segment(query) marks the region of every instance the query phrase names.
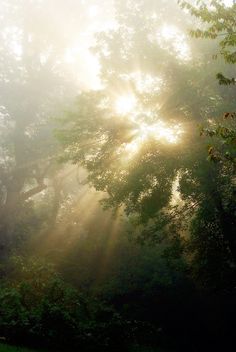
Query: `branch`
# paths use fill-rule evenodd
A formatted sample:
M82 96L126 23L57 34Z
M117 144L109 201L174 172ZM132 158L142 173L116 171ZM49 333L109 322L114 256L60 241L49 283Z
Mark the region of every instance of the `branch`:
M43 184L41 184L37 186L30 190L26 192L22 193L21 198L22 201L24 201L33 196L41 192L45 189L47 188L47 186Z

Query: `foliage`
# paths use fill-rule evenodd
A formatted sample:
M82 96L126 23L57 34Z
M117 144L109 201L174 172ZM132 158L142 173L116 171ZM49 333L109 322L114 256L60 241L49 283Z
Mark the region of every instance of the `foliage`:
M229 90L228 95L229 99L225 99L223 106L225 109L223 116L223 122L218 119L211 119L207 127L203 126L201 130L201 135L209 137L213 140L208 148L208 159L219 164L219 169L222 176L222 205L218 211L219 213L226 212L220 215L218 219L227 218L228 226L224 225L226 231L228 236L233 238L233 229L229 228L235 226L234 220L235 206L235 160L236 153L235 144L236 140L235 117L235 104ZM199 29L191 31L192 36L198 38L202 38L219 39L217 43L220 49L220 53L227 64L236 64L234 47L236 46L235 25L236 3L228 7L221 1L211 1L210 6L206 3L199 1L196 6L190 4L186 1L179 1L183 9L189 10L191 14L201 20L207 26L202 30ZM228 79L221 73L216 74L220 84L228 86L236 84L234 78Z
M197 29L190 32L193 37L198 38L203 38L218 39L217 43L220 50L220 54L226 63L231 64L236 64L236 52L233 50L236 45L236 31L235 24L236 6L235 1L232 6L227 7L222 1L214 1L216 0L210 2L210 6L203 1L199 1L196 6L193 5L186 1L178 1L183 9L187 9L191 14L201 20L206 26L203 30ZM235 144L235 123L230 123L226 124L216 124L215 128L210 127L208 128L203 128L201 133L211 137L218 137L223 147L223 148L218 149L211 146L209 149L209 159L213 161L221 161L226 163L230 161L234 164ZM235 85L235 79L226 77L221 73L217 73L217 78L220 85ZM234 105L232 111L229 110L232 104L230 101L227 107L227 112L224 113L224 119L228 121L235 118ZM217 54L213 57L217 60ZM228 146L227 150L224 146Z
M9 340L15 343L22 343L26 345L39 346L45 347L46 346L65 348L79 346L84 349L89 349L95 346L105 349L114 345L120 344L119 337L125 327L125 322L122 322L118 314L110 307L96 300L88 297L74 289L63 281L56 273L52 271L51 267L35 259L31 259L28 263L24 261L22 269L22 277L17 276L11 283L7 283L1 287L1 301L0 308L1 314L0 323L1 333ZM33 263L33 267L32 272L28 266Z
M223 121L215 124L214 129L211 125L209 128L202 127L201 135L209 136L215 141L215 145L209 146L208 152L209 156L209 160L216 162L221 162L228 171L232 173L233 177L235 173L236 153L236 134L235 123L234 119L235 119L234 113L225 113Z
M182 8L187 9L194 16L200 19L205 26L205 28L201 29L196 29L191 31L191 35L196 38L202 38L219 39L219 45L220 53L223 57L226 62L232 64L236 63L236 53L234 50L236 43L236 29L235 24L236 4L227 7L221 0L216 0L210 1L210 4L208 4L204 1L198 1L196 6L191 4L187 1L180 0L179 2ZM226 78L222 73L218 73L217 77L220 84L226 85L231 84L235 84L234 78L230 79ZM213 57L217 58L217 55Z

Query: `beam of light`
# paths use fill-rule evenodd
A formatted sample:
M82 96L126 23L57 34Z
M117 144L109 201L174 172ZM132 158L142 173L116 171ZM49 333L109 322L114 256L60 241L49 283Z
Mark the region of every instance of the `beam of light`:
M96 276L96 284L99 284L104 278L109 268L109 263L113 256L114 256L114 252L117 245L120 233L123 211L120 207L119 209L117 209L115 214L111 215L112 217L109 219L113 221L111 221L109 231L109 236L104 255L98 269Z
M180 184L180 174L178 173L172 185L172 196L171 203L169 203L173 206L180 206L183 202L179 188Z
M39 253L46 250L48 253L58 247L59 242L63 243L63 252L66 256L75 243L83 234L84 230L88 224L92 221L95 213L102 209L99 200L102 198L101 193L89 188L88 186L84 186L81 192L76 195L68 202L62 204L59 213L58 212L56 223L50 231L46 230L45 232L39 234L39 237L36 236L32 239L33 243L33 247L35 247ZM65 242L65 236L67 237Z

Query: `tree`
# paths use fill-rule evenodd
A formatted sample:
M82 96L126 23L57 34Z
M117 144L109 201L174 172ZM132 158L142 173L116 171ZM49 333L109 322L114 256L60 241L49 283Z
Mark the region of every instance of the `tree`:
M88 180L97 190L106 192L106 197L103 202L106 207L122 207L137 226L144 230L147 238L148 228L152 228L153 238L162 238L162 234L167 233L171 236L180 236L184 233L189 235L192 231L189 227L193 220L199 216L212 228L210 232L205 231L206 239L214 235L214 220L221 214L216 235L219 240L219 251L226 251L227 255L222 260L229 263L236 262L236 246L233 234L234 224L231 211L230 224L224 211L225 190L222 185L222 180L226 188L227 181L219 166L210 164L206 159L205 152L208 141L199 140L196 126L221 111L225 90L214 81L214 73L210 79L210 72L214 72L211 61L207 61L207 70L200 47L194 46L193 51L197 58L189 56L185 59L177 41L185 41L184 27L188 24L189 19L182 22L182 31L177 29L182 15L176 7L170 12L170 4L164 1L156 2L125 2L121 1L117 11L117 27L113 30L99 35L96 51L101 63L101 75L104 85L103 91L86 93L80 95L74 108L64 119L64 127L57 133L65 148L65 159L81 165L88 170ZM166 6L170 13L171 27L176 25L174 35L169 42L161 33L166 20L160 10L166 11ZM177 179L182 206L172 207L173 186ZM214 216L210 216L206 210L210 202ZM196 252L201 250L199 243L195 248ZM201 233L202 229L197 230L195 221L195 232ZM212 54L215 50L214 45L210 50ZM156 41L156 33L161 37ZM204 74L209 69L209 75Z
M199 38L209 38L213 40L217 40L217 44L219 48L219 53L222 57L225 63L232 65L236 63L236 54L235 50L236 42L236 30L235 26L236 8L235 1L232 6L227 6L221 1L210 1L211 8L205 1L200 1L197 6L195 6L186 1L179 1L181 7L188 10L194 16L201 20L205 27L203 30L199 29L192 30L191 33L192 37ZM217 122L208 128L202 130L202 133L211 137L219 137L221 144L222 144L220 152L219 149L212 146L209 149L209 158L214 161L221 160L229 163L231 160L234 169L235 165L235 125L234 121L235 117L234 88L227 91L227 101L225 105L226 111L224 111L224 122ZM221 73L217 73L217 77L220 85L235 85L235 79L226 77ZM218 55L214 55L214 58L217 59Z
M75 86L69 79L68 74L63 66L62 59L68 45L68 33L58 42L59 31L57 21L52 22L50 15L46 10L44 1L31 2L22 0L18 1L1 1L1 52L0 67L1 71L0 84L1 91L0 106L0 116L1 120L0 133L0 216L1 220L0 231L0 244L2 255L8 253L9 248L13 248L17 237L21 240L25 232L36 231L37 218L33 208L35 196L40 196L47 192L54 193L54 211L58 209L58 203L60 198L61 190L58 186L58 171L62 167L56 162L61 149L53 136L53 131L55 124L51 118L62 109L75 93Z
M214 194L218 202L217 211L218 216L214 219L215 228L210 229L208 225L209 230L216 234L219 230L218 223L222 229L226 239L232 244L229 246L235 259L235 237L234 233L235 225L235 211L236 207L235 198L235 167L236 153L235 144L236 140L235 127L235 110L234 89L235 79L226 77L221 73L217 73L217 78L221 86L228 86L222 106L223 109L219 113L220 118L211 119L207 127L202 126L201 135L209 137L213 140L208 148L208 159L216 163L220 173L222 176L219 180L220 195ZM219 52L227 66L223 68L230 73L232 72L232 67L235 63L235 48L236 44L235 29L235 24L236 6L235 1L229 8L221 1L211 1L210 4L200 0L197 5L193 5L186 1L179 1L183 9L187 9L192 15L199 19L205 25L204 29L195 29L190 32L191 36L195 38L208 38L212 40L216 40ZM207 222L203 221L204 217L202 215L197 221L202 222L203 227L211 223L207 215ZM213 239L212 246L218 246L214 236L208 237ZM210 211L209 215L215 217L214 212ZM227 257L227 252L223 251L222 255ZM219 55L214 55L212 58L217 59ZM203 241L202 235L199 241ZM224 240L221 237L220 241ZM217 252L213 250L212 253Z
M183 9L187 9L192 15L200 19L205 26L205 29L195 29L190 32L193 37L198 38L206 38L218 40L219 48L219 53L227 63L232 64L236 63L236 58L234 48L236 44L236 38L235 34L236 30L235 25L235 18L236 12L235 1L232 6L226 6L222 0L214 0L209 3L205 1L198 1L196 6L191 4L187 1L178 0L179 3ZM224 77L222 73L218 73L219 84L234 84L234 78L229 79L229 78ZM217 59L217 55L213 57Z

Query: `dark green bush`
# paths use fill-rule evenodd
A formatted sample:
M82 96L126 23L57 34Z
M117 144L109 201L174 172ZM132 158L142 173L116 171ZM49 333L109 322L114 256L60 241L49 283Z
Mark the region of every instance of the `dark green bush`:
M0 291L0 327L1 335L6 337L9 341L31 346L44 347L53 347L59 349L66 349L74 347L89 350L96 347L104 349L122 345L125 339L120 337L126 335L126 325L112 307L92 297L85 296L85 293L81 293L67 284L46 264L36 260L19 263L18 259L18 268L13 277L16 277L9 283L1 286Z

